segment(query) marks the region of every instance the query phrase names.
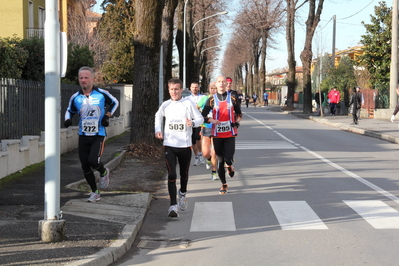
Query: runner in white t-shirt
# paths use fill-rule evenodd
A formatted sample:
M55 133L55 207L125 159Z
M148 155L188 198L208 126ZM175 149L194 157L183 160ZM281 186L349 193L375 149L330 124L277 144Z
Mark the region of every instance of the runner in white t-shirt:
M159 139L163 139L163 143L165 150L165 157L168 174L168 188L170 199L170 207L168 210L168 217L178 217L179 209L183 211L187 208L186 196L188 179L188 175L191 158L192 134L192 128L203 123L204 119L198 109L193 106L190 100L186 98L182 98L182 82L178 79L172 79L168 81L168 88L171 99L162 103L155 115L155 137ZM180 167L180 188L178 192L177 191L176 181L177 177L176 168L177 160ZM179 195L179 202L177 202L177 194ZM165 118L165 125L162 125Z

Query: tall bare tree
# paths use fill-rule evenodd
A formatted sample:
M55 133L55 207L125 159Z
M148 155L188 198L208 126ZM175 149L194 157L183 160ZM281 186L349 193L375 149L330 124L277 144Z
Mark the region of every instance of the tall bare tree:
M309 0L303 0L303 2L298 5L299 0L286 0L286 37L288 57L287 60L288 65L287 84L288 88L287 97L287 107L291 108L293 107L293 103L296 84L295 76L296 72L295 47L295 19L296 11L305 4Z
M163 85L163 92L164 90L163 96L164 100L169 98L167 85L167 81L172 77L172 69L173 47L173 39L174 21L174 17L178 3L178 0L165 0L165 6L163 10L162 21L162 41L161 41L163 52L163 74L164 80Z
M164 6L164 0L135 0L135 12L134 53L134 72L132 113L130 142L134 144L141 143L153 145L157 143L153 135L154 117L158 107L158 95L159 59L161 38L162 14Z
M238 14L234 22L235 26L235 33L232 39L236 44L232 47L243 47L243 53L238 53L232 49L226 49L225 58L223 65L223 72L229 72L236 73L237 77L234 78L244 80L239 72L241 67L245 74L245 85L247 94L255 92L260 95L264 87L266 68L267 48L272 40L272 36L282 24L282 6L283 0L246 0L241 3L243 7ZM241 42L236 43L235 39L239 39ZM228 56L228 53L233 53L233 56ZM230 71L233 66L234 71Z
M320 16L322 12L324 0L318 0L317 9L316 6L316 0L309 0L309 8L308 17L306 23L306 36L305 41L304 48L300 55L303 67L303 86L304 84L303 97L304 102L303 105L303 113L312 113L312 104L311 81L311 63L313 54L312 51L312 43L314 34L318 24L320 20Z

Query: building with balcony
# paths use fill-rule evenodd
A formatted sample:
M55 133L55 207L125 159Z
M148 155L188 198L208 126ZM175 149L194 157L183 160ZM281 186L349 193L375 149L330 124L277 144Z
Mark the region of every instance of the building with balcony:
M37 37L44 38L45 6L45 0L21 0L5 1L1 1L0 14L0 36L1 38L16 36L20 38L28 38L36 36Z
M285 86L286 84L287 77L288 73L288 67L284 68L282 68L276 69L267 73L266 76L266 83L270 84L273 86ZM303 84L303 67L299 65L296 69L295 77L298 83L297 87L301 89L298 90L302 90ZM266 88L269 89L271 88Z

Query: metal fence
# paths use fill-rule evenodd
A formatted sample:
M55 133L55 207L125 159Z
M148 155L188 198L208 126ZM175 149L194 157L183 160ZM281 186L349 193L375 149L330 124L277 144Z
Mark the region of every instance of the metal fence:
M45 126L45 83L41 82L0 78L0 139L19 139L24 135L40 135ZM64 115L71 95L81 88L77 85L73 85L61 84L61 127L63 127ZM109 92L120 101L120 90L116 89L109 89ZM77 126L78 118L75 114L73 124ZM118 117L120 112L118 108L114 115Z

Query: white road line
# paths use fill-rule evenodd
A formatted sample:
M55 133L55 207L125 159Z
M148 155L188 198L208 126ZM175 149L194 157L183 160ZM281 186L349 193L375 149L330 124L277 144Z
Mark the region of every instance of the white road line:
M240 150L267 149L297 149L299 148L295 146L288 142L279 140L275 141L267 140L258 140L242 141L238 141L237 139L236 146L236 150Z
M282 230L324 230L328 228L321 220L317 215L305 201L269 201L270 204L278 220Z
M399 229L399 212L394 209L383 202L378 200L344 200L343 202L358 213L361 216L372 226L376 229Z
M235 221L234 216L232 202L195 202L194 211L190 228L190 232L200 232L223 231L236 231Z
M296 143L273 129L269 126L268 126L261 121L248 114L245 113L245 115L251 118L275 133L285 140L305 151L326 163L335 168L341 171L347 175L353 178L386 197L399 204L399 198L385 190L364 179L361 177L342 167L336 164L316 153Z

